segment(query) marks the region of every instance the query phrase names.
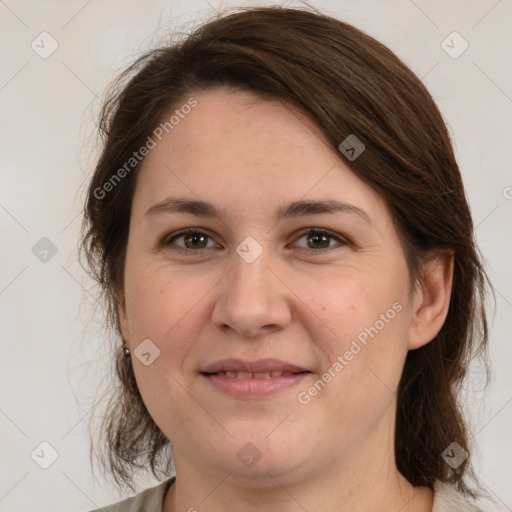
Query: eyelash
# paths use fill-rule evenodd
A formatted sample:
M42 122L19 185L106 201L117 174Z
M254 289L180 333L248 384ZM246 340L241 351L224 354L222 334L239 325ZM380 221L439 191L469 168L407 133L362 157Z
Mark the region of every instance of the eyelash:
M325 235L332 239L336 240L341 246L338 246L316 249L299 248L307 254L317 254L321 253L345 246L350 245L346 239L340 235L324 228L306 228L298 233L299 239L306 235L313 233L317 235ZM207 236L211 241L212 237L205 232L197 228L187 228L180 231L172 233L164 237L160 245L163 247L170 247L176 239L191 234L198 234ZM176 252L190 255L191 251L195 255L200 255L209 248L194 249L182 248L178 246L171 249Z

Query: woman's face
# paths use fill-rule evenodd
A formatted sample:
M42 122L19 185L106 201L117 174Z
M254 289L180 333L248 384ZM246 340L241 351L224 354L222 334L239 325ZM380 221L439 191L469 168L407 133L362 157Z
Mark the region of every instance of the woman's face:
M364 451L377 459L392 450L397 387L413 330L416 295L412 293L402 247L383 200L348 168L341 156L320 140L318 127L278 102L260 101L251 94L218 88L194 94L197 104L150 150L141 169L133 201L125 270L125 308L121 312L123 333L132 353L132 362L141 395L154 421L172 442L176 466L200 467L214 475L256 480L272 474L282 482L310 477L354 460ZM212 206L182 203L181 209L175 200L206 203ZM196 234L178 234L185 228L193 228Z

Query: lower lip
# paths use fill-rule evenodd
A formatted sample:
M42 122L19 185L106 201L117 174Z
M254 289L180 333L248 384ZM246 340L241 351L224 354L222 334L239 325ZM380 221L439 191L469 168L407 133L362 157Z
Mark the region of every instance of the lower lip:
M294 386L300 382L311 373L305 372L286 376L263 378L253 378L243 379L209 374L211 375L202 374L202 377L208 381L217 389L227 394L236 398L255 398L266 397L288 389Z

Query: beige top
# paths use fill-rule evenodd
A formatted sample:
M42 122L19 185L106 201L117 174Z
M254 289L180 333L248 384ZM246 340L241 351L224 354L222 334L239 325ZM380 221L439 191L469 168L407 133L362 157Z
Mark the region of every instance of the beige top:
M175 477L172 477L157 486L144 490L135 496L124 500L115 504L96 510L89 512L162 512L163 508L163 503L165 495L170 486L174 483ZM453 487L447 484L437 481L434 487L434 499L432 512L481 512L463 498Z

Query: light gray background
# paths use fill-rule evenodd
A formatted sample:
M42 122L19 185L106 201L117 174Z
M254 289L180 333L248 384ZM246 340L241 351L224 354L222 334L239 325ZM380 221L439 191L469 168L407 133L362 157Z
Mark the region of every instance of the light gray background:
M76 249L79 233L83 182L91 172L96 154L93 124L104 89L116 74L172 27L203 20L218 7L252 5L256 2L182 1L133 1L96 0L48 1L0 0L1 66L0 70L1 132L1 174L0 197L1 249L0 284L1 332L0 443L0 511L85 511L120 499L116 492L99 475L96 481L91 475L88 452L87 415L98 395L97 390L107 371L105 337L98 322L92 320L94 290L77 263ZM512 289L510 285L512 184L510 172L511 117L512 7L510 0L397 0L373 1L311 1L312 5L349 22L370 33L393 49L426 82L450 127L477 228L476 234L497 293L496 313L491 312L491 360L494 376L487 393L478 392L483 373L476 367L467 401L478 449L475 459L477 472L497 505L481 504L485 510L512 510L512 444L511 327ZM48 469L41 469L30 456L43 440L53 445L59 457ZM455 30L469 43L469 48L455 60L441 48L442 41ZM39 42L45 30L58 42L58 49L45 60L31 48L32 41ZM50 238L58 252L44 263L31 250L42 237ZM155 484L155 480L146 480L140 488Z

